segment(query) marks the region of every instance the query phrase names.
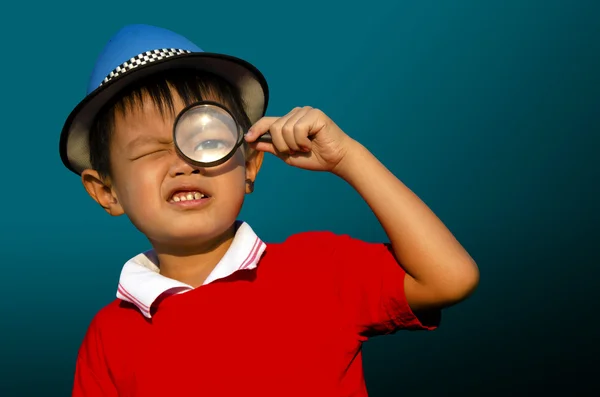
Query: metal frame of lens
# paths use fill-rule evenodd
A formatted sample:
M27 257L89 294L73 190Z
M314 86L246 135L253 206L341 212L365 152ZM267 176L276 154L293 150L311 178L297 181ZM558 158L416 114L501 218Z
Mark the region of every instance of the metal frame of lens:
M223 164L231 158L243 143L243 132L237 120L233 115L232 112L223 105L217 102L211 101L198 101L187 106L179 113L174 122L173 127L173 140L176 151L181 156L186 159L186 161L196 166L204 168L205 167L211 167ZM177 126L181 117L189 110L195 107L201 106L203 105L208 105L218 107L225 111L232 119L238 131L238 137L236 143L231 151L222 159L211 162L203 163L205 162L199 162L190 158L186 155L183 152L179 147L176 135Z

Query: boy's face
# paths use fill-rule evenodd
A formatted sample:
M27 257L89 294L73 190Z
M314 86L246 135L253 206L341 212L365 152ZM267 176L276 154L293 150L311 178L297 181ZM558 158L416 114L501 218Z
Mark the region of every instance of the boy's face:
M263 153L253 153L250 158L245 158L243 147L238 149L234 156L225 163L215 167L200 169L190 165L177 155L172 140L173 118L186 106L174 92L174 116L167 112L162 114L149 97L145 97L141 106L135 106L125 113L117 111L115 115L115 123L110 145L111 163L111 182L104 182L94 170L86 170L82 176L86 189L94 199L113 215L125 213L139 230L144 233L155 247L185 246L208 242L216 239L228 230L238 217L247 189L247 179L254 181L263 159ZM180 200L181 195L194 195L194 191L208 197L197 200L198 194L191 200ZM219 102L220 98L205 98Z

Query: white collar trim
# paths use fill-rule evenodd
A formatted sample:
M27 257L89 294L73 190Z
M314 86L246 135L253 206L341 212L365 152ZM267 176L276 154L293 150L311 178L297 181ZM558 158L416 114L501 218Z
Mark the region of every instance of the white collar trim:
M125 263L121 272L116 298L135 304L146 318L151 318L151 307L157 298L166 292L182 293L194 289L190 285L165 277L159 273L158 259L153 249L139 254ZM241 269L255 269L266 247L265 243L258 237L247 223L240 221L235 235L231 245L225 254L204 282L203 286L217 280L227 277Z

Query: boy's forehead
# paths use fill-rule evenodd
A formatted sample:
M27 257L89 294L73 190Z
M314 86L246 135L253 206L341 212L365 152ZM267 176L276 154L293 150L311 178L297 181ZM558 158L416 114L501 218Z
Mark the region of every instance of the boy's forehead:
M139 96L131 96L120 106L116 108L114 124L116 135L122 136L122 138L135 138L141 134L147 135L152 134L152 135L164 133L166 129L169 134L177 116L185 107L198 100L192 99L185 100L177 91L171 88L170 96L171 104L162 97L158 101L152 97L148 91L142 90ZM202 100L216 102L228 108L230 105L217 91L208 89L202 91Z
M175 118L184 108L192 103L200 101L199 99L191 98L183 98L175 89L171 88L169 96L160 95L158 98L154 97L146 90L142 90L139 95L133 95L124 100L124 106L118 106L117 111L122 118L133 117L150 114L158 113L165 118ZM203 101L211 101L219 103L226 107L230 106L220 93L213 89L204 89L201 96Z

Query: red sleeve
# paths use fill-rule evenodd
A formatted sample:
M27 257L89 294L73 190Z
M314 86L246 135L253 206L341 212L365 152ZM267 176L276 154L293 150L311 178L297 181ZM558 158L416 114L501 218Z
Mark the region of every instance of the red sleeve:
M95 318L90 325L85 336L79 351L76 364L74 383L72 397L85 397L98 396L109 397L118 396L117 391L112 381L105 358L97 318Z
M379 243L371 243L356 239L346 235L336 235L332 233L325 233L321 238L332 247L334 278L338 284L339 295L342 303L343 314L351 326L355 326L360 338L365 339L374 336L394 333L400 330L432 330L437 328L441 320L441 310L434 310L416 315L408 304L405 293L404 284L406 273L395 257L389 244Z

